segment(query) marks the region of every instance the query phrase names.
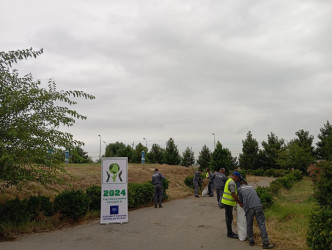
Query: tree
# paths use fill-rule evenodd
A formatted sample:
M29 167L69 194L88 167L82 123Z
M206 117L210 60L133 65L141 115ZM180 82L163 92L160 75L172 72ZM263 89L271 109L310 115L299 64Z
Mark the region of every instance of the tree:
M124 143L120 142L114 142L116 143L111 143L106 146L105 152L105 156L108 157L128 157L128 160L130 163L133 151L133 150L128 144L127 147Z
M311 152L300 146L296 140L293 140L286 146L284 150L279 151L279 156L277 160L277 164L286 169L298 169L305 173L310 164L314 162L314 158L311 153Z
M230 170L234 169L236 166L236 158L233 158L229 149L225 148L223 148L222 144L218 141L216 145L216 148L212 154L210 167L211 171L220 171L218 170L222 167L225 168L226 172L227 176L228 175Z
M282 150L279 151L279 156L276 162L283 168L291 168L298 169L305 173L307 169L314 161L314 149L312 145L314 137L308 134L310 133L302 129L295 133L297 137L289 142L287 146Z
M142 152L143 150L146 154L147 152L147 148L140 143L136 145L135 150L133 150L132 155L131 162L134 163L141 163L142 156Z
M179 152L176 145L175 144L173 139L171 137L166 143L166 148L164 156L164 163L171 165L179 165L181 161L181 156L180 158Z
M163 162L164 152L165 154L165 149L161 148L158 144L153 144L149 153L148 154L148 158L150 163L157 163L162 164Z
M318 136L319 141L315 144L317 145L316 151L318 159L320 159L330 161L332 160L332 125L327 121L323 128L320 129L320 133L321 132Z
M309 131L305 131L302 129L295 133L298 138L294 139L294 143L295 143L300 147L312 155L313 158L315 155L314 148L312 145L314 138L314 136L310 135L309 136Z
M198 159L197 162L199 164L200 168L200 170L205 170L209 167L211 160L212 153L206 145L204 145L199 153Z
M91 163L92 161L89 157L87 152L86 152L79 146L77 146L70 150L69 155L70 153L70 162L73 163Z
M263 141L262 144L263 149L259 153L260 164L264 169L275 168L280 168L280 166L277 162L277 160L279 156L279 152L281 149L282 151L285 146L284 139L278 139L278 138L272 131L268 136L268 140L267 142Z
M243 153L239 155L239 161L241 168L248 169L255 169L259 168L259 151L258 144L257 140L252 137L252 135L251 131L249 131L245 140L242 141L243 147L242 146L242 151Z
M35 58L43 53L43 50L35 51L32 49L27 49L7 52L0 52L0 145L0 172L1 188L5 188L15 184L19 187L24 183L30 181L35 181L45 185L58 181L59 171L64 171L63 167L59 166L55 160L50 160L52 152L83 145L83 143L74 139L72 134L60 131L59 126L73 126L77 119L85 120L87 118L68 107L77 103L71 99L78 97L82 97L86 99L94 99L94 96L88 94L82 91L58 91L54 82L49 80L48 88L41 88L41 81L34 81L32 75L19 76L18 70L12 68L12 65L21 60L33 57Z
M184 150L183 155L181 161L181 165L187 167L192 166L195 162L194 152L188 147L187 147L185 151Z

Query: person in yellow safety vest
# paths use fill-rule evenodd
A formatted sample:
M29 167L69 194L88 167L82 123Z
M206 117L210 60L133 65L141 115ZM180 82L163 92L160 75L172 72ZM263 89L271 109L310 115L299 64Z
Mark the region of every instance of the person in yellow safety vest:
M232 231L233 213L233 208L238 202L241 207L243 207L243 205L239 200L237 196L237 189L236 182L240 180L242 180L242 178L239 172L235 171L234 173L233 171L232 177L228 179L225 185L224 190L224 192L221 201L225 208L225 215L227 230L227 237L232 238L238 238L238 235L236 234Z

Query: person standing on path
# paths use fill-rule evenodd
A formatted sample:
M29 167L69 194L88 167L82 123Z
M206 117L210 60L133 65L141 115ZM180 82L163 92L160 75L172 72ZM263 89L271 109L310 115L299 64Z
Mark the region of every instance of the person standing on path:
M154 186L154 198L155 208L157 208L157 204L159 203L159 208L162 208L163 190L163 185L162 183L165 178L158 170L156 167L154 174L152 176L152 183Z
M240 203L243 203L244 207L247 225L247 234L250 247L255 244L253 236L253 221L255 216L256 218L257 224L260 230L260 234L263 242L263 249L270 249L274 248L274 245L269 243L269 240L265 225L265 217L263 211L261 202L258 196L256 190L252 186L248 186L246 182L242 180L239 190L238 189Z
M225 170L224 168L220 168L219 172L214 173L212 179L213 180L216 191L217 200L219 208L224 208L224 206L221 202L221 199L223 195L224 189L225 184L227 180L227 178L225 175Z
M206 178L210 179L209 180L208 187L208 193L209 197L213 197L213 190L212 185L213 187L213 182L212 178L213 180L214 174L210 171L212 170L208 169L206 174Z
M226 183L224 188L224 192L222 198L222 204L224 204L225 210L225 215L227 231L227 237L232 238L238 238L238 235L236 234L232 231L233 213L233 208L238 202L241 207L243 207L243 205L239 200L237 196L237 187L235 182L239 181L241 178L241 176L239 172L235 171L234 173L233 171L232 177L228 179Z
M195 188L195 197L199 198L197 197L199 197L198 192L200 183L202 182L201 175L201 171L199 170L197 171L195 171L193 179L193 183Z

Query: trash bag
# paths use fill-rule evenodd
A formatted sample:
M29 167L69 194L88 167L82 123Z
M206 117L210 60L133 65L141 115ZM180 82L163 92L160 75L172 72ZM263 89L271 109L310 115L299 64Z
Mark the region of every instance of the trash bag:
M238 204L236 205L237 211L237 222L238 238L242 241L246 240L247 237L246 222L245 212L243 208Z
M208 186L205 186L205 187L202 192L202 196L208 195Z

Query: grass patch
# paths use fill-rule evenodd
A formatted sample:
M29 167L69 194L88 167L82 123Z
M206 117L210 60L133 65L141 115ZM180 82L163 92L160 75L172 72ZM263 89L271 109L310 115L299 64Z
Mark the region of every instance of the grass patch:
M315 204L315 200L313 198L313 183L309 177L306 177L299 182L295 183L293 187L289 190L281 190L278 196L275 198L274 203L270 208L265 211L266 221L267 219L266 225L269 236L271 242L276 244L276 249L309 249L306 244L306 238L311 212ZM259 238L259 230L257 233L257 238Z

